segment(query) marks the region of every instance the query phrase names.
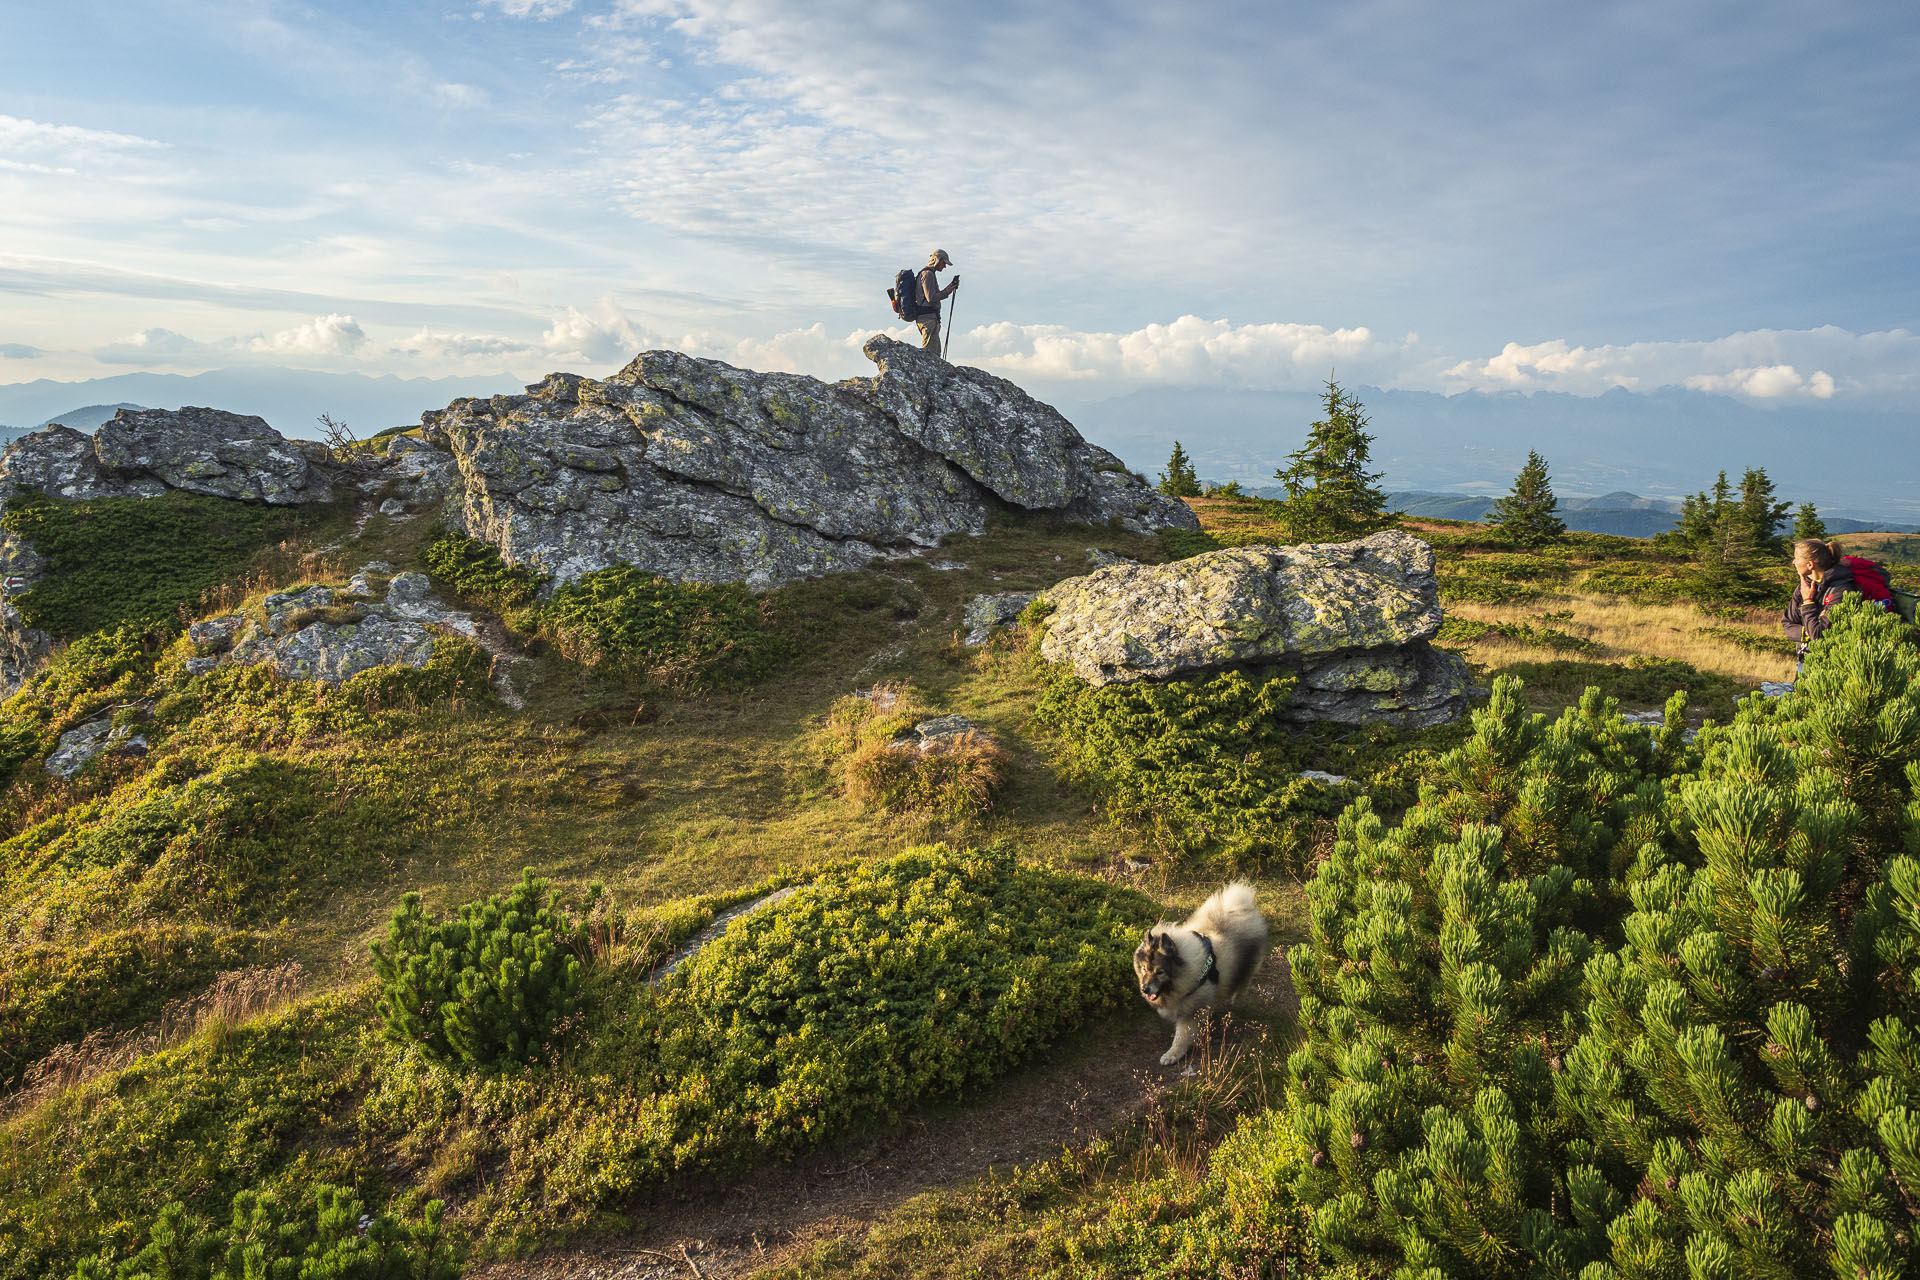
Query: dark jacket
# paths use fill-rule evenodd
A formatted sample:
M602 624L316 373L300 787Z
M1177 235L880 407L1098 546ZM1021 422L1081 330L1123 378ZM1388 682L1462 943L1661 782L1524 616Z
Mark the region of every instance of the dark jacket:
M1843 561L1825 572L1812 599L1803 602L1798 584L1784 611L1783 623L1786 628L1801 626L1804 640L1811 641L1818 638L1828 628L1830 612L1844 594L1860 594L1851 570Z

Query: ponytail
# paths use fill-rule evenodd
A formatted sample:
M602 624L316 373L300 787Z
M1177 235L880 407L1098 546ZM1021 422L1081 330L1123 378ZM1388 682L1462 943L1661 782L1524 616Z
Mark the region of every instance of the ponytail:
M1804 555L1812 567L1823 573L1831 569L1840 562L1841 548L1837 542L1814 539L1802 539L1795 542L1794 551L1796 558Z

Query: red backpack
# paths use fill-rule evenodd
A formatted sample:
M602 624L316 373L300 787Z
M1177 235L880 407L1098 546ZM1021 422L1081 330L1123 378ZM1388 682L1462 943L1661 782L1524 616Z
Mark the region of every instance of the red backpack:
M1876 562L1862 557L1844 555L1841 560L1850 570L1861 593L1866 599L1881 603L1884 608L1893 597L1886 569Z

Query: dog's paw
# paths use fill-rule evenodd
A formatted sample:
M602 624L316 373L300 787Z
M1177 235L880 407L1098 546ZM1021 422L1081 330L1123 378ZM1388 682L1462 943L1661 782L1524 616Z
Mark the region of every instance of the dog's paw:
M1170 1050L1161 1056L1159 1060L1162 1066L1170 1066L1179 1061L1185 1056L1185 1052L1178 1050Z

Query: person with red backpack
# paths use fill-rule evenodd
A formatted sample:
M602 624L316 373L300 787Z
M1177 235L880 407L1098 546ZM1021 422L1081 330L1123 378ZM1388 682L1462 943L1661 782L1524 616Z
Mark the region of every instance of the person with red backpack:
M1783 626L1790 630L1797 625L1801 630L1800 656L1804 658L1806 647L1828 628L1830 611L1846 593L1864 594L1862 585L1849 561L1859 560L1854 557L1843 557L1837 544L1814 539L1801 539L1794 544L1792 560L1799 580L1783 614ZM1877 584L1884 598L1887 592L1885 574L1879 571ZM1876 571L1880 568L1871 561L1860 560L1860 564Z

